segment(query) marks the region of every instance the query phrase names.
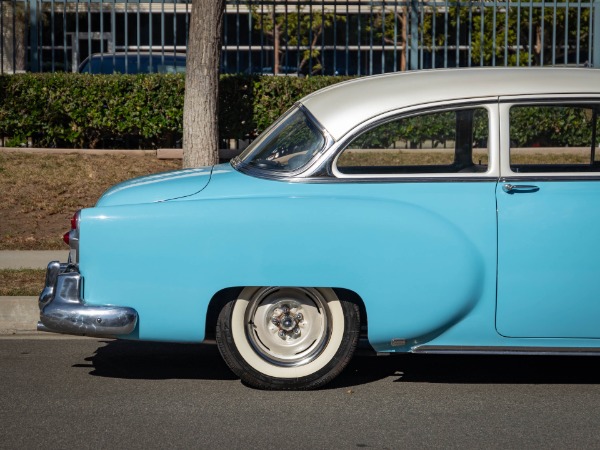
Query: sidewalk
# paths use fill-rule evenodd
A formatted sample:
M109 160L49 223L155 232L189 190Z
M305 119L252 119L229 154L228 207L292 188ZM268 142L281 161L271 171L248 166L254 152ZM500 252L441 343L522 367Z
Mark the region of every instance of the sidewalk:
M33 336L50 334L35 331L39 317L39 311L37 301L37 297L9 296L0 296L0 336L3 337L17 334L20 335L25 334ZM22 268L45 269L50 261L55 260L62 262L66 262L68 257L68 250L59 250L57 251L0 251L0 270L5 269L17 269ZM40 293L43 287L44 286L40 286Z
M22 268L45 269L50 261L57 260L61 262L67 262L69 250L48 250L38 251L2 250L0 253L0 269L17 269Z

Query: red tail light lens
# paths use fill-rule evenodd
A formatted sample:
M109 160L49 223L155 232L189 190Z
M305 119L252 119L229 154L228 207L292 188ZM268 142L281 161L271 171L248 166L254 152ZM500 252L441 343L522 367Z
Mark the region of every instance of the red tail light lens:
M76 229L79 217L79 211L77 211L72 217L70 220L71 225L71 229Z
M71 229L70 231L66 232L63 236L63 241L68 245L69 245L70 239L70 233L72 229L73 230L77 229L77 227L79 219L80 211L78 210L72 217L70 220L71 225Z

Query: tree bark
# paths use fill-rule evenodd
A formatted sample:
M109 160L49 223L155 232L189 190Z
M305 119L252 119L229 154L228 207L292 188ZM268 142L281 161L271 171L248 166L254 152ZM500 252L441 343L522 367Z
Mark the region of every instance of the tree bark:
M273 65L274 75L279 75L280 57L280 31L279 24L278 26L274 20L274 30L273 34L274 44L274 61Z
M3 24L0 45L3 48L1 65L4 73L24 72L26 68L26 41L25 37L26 29L24 8L21 3L13 4L9 2L5 2L2 6L2 15L1 19Z
M209 166L218 163L219 144L218 123L218 94L222 23L225 4L225 0L192 0L192 6L188 42L186 69L186 84L183 117L183 167Z

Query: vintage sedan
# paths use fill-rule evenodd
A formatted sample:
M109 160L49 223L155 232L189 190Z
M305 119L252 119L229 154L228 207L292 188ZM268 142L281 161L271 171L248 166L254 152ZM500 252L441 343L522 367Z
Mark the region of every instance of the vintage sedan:
M345 369L361 338L374 351L382 353L600 354L600 295L598 291L600 240L600 158L599 145L600 71L580 68L526 69L480 69L426 71L361 78L327 87L299 101L231 163L131 179L108 190L93 208L83 209L74 216L67 238L71 249L68 263L50 262L42 295L39 330L72 334L189 343L215 340L228 366L249 386L272 389L309 389L324 385Z

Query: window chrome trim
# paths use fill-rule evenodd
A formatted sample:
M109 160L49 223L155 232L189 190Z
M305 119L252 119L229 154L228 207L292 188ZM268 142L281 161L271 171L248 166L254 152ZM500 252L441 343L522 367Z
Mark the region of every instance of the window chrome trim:
M533 181L600 181L600 172L520 172L513 172L507 169L510 147L506 145L509 141L510 134L508 113L511 106L517 105L554 104L566 103L573 104L588 104L600 101L600 94L550 94L540 98L540 95L491 97L414 106L393 111L377 116L363 123L352 132L336 141L310 111L298 101L292 108L300 108L325 137L325 144L305 166L292 172L280 172L258 169L244 165L238 156L230 162L236 170L254 177L272 180L299 183L378 183L401 182L413 183L424 182L458 182L521 181L525 179ZM421 113L473 108L480 107L489 110L489 170L484 173L444 174L402 174L392 175L386 174L376 175L364 174L352 175L335 173L333 168L338 156L349 141L369 128L401 116L413 116Z
M551 94L550 93L542 96L538 94L524 95L523 94L512 96L505 95L499 97L499 103L502 104L508 103L513 104L518 104L522 103L529 104L553 104L557 102L588 103L591 101L600 101L600 94L592 92L588 93L566 94L557 93Z
M322 176L300 177L288 178L277 180L293 183L322 184L344 184L348 183L357 184L413 183L438 183L474 182L472 183L490 182L497 183L499 179L495 176L486 176L456 177L449 176L432 178L432 177L409 175L405 177L369 178L370 177L357 178L337 178L333 176Z
M367 179L372 180L396 181L413 180L424 180L428 181L437 180L443 181L458 180L497 180L499 176L500 162L498 157L499 153L499 120L498 97L491 98L487 97L463 102L445 102L441 104L430 105L396 111L372 118L342 138L336 145L329 160L328 172L338 180L358 181ZM350 143L361 134L382 124L387 123L399 118L410 117L425 114L469 109L480 108L488 111L488 171L481 173L435 173L403 174L344 174L337 169L337 160Z
M589 94L555 94L542 97L537 95L527 96L508 96L500 97L499 102L499 117L501 126L500 133L500 175L503 180L521 181L525 179L535 181L575 181L588 180L592 181L600 179L600 172L513 172L510 166L510 109L514 106L565 106L588 105L596 104L600 107L600 95L591 93Z

